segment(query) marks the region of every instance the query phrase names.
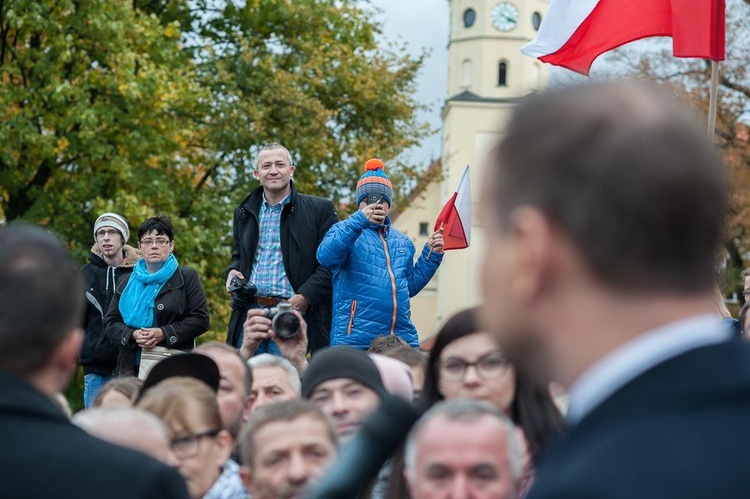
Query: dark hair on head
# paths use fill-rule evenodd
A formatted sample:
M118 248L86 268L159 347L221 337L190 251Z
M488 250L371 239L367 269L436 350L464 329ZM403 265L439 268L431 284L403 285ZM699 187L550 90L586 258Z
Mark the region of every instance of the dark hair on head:
M571 242L589 271L601 282L613 289L628 293L653 292L704 293L714 287L716 254L721 244L728 203L728 184L726 172L714 148L705 137L705 132L671 95L653 85L633 82L607 82L547 91L528 98L516 108L505 135L493 153L489 163L492 197L501 231L510 230L514 211L521 206L535 207Z
M174 238L174 228L169 218L165 215L159 215L147 219L140 225L138 232L138 239L141 240L143 236L152 232L155 231L157 235L166 235L171 242Z
M378 335L371 341L367 351L369 353L384 354L389 350L402 347L409 347L409 345L401 338L395 335Z
M104 385L97 394L92 405L95 407L101 406L104 396L111 391L116 391L122 394L130 400L133 405L134 405L144 381L134 376L128 376L126 377L116 378L111 380Z
M6 371L25 377L44 367L60 344L78 327L82 315L84 288L78 266L70 254L56 237L39 227L14 223L0 228L0 371Z
M536 458L543 449L562 429L563 419L549 392L548 383L538 380L513 364L516 374L515 393L508 416L524 432L532 459ZM445 399L439 390L438 363L444 349L450 344L460 339L482 331L478 315L478 308L472 308L458 312L445 323L438 333L433 347L428 358L422 395L419 404L421 410L427 410L436 403Z

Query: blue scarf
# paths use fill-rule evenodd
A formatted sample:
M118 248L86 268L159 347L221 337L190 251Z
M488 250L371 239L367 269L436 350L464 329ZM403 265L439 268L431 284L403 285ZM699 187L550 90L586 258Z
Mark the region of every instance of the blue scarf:
M160 270L151 274L147 269L145 260L141 258L136 264L129 280L121 296L119 304L119 310L123 318L124 323L129 326L138 328L147 327L152 327L154 322L154 310L155 300L161 288L172 276L179 266L175 256L171 253Z

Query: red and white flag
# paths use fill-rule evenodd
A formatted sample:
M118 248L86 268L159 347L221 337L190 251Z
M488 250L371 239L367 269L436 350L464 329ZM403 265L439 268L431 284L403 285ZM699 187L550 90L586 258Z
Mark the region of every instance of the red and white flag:
M443 227L444 250L462 249L468 247L470 243L471 229L471 213L472 205L469 172L469 168L467 164L456 192L452 196L443 207L437 219L434 230L436 231Z
M671 36L673 40L673 56L678 57L703 58L718 61L725 58L725 0L551 0L549 8L535 39L521 49L522 53L551 64L560 66L587 75L594 60L601 54L633 41L652 36Z

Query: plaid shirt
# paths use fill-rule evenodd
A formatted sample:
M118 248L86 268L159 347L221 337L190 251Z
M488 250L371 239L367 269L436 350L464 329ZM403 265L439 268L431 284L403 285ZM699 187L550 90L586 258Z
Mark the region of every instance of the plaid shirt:
M285 272L280 240L280 228L281 216L284 206L291 201L291 192L284 200L273 206L268 203L264 194L259 213L259 239L250 279L258 289L258 296L276 296L286 298L292 297L294 292Z
M203 499L247 499L248 495L239 474L239 465L229 458L222 468L221 474L204 496Z

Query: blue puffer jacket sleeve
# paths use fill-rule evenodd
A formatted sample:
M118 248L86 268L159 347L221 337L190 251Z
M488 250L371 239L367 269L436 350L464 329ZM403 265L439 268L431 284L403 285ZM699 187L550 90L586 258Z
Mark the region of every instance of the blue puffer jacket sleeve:
M409 296L412 297L422 290L434 275L442 260L444 254L433 252L430 254L430 248L425 244L421 255L412 268L412 271L408 277L408 282Z
M346 219L335 224L331 227L324 237L317 250L317 258L320 265L332 271L337 268L341 267L347 260L355 242L364 229L368 227L370 223L361 211L357 211Z

